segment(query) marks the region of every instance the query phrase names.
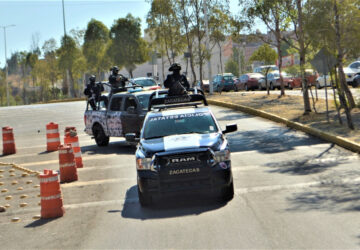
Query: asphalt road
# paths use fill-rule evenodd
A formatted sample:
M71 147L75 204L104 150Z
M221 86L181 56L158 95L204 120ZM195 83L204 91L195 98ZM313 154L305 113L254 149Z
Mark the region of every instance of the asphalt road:
M110 249L114 248L193 249L360 249L360 243L360 172L358 155L333 145L268 121L223 108L211 107L222 127L229 123L237 123L239 131L227 136L231 144L235 194L234 199L227 203L220 203L209 197L190 196L166 199L151 208L141 208L137 199L134 149L121 140L112 140L107 148L98 148L90 137L84 134L83 116L84 102L0 108L0 126L11 125L14 129L18 154L9 156L0 156L0 162L13 162L34 170L58 169L58 152L46 153L45 124L51 121L59 123L62 137L64 126L77 126L83 155L84 168L78 170L79 181L61 185L66 213L63 217L51 220L32 220L33 215L40 214L40 208L37 204L39 191L34 185L39 181L33 177L20 177L21 173L17 171L15 177L9 177L8 167L0 167L3 171L0 181L5 183L0 189L7 188L9 193L0 193L0 204L10 203L11 207L4 213L0 213L0 249ZM27 201L28 206L20 209L19 202ZM16 216L22 220L16 223L10 221ZM13 200L4 200L8 194L13 196ZM19 180L17 185L10 184L13 179ZM28 198L20 199L20 194L27 194ZM20 191L15 188L21 185L24 189ZM26 184L31 179L33 184Z

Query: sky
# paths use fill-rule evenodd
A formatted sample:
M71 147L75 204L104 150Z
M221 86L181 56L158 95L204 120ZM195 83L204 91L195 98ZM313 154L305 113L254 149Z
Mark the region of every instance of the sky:
M51 38L55 38L59 47L60 40L64 33L63 23L62 0L14 0L8 1L0 0L0 26L15 25L6 29L7 58L10 58L12 52L25 50L30 51L32 42L38 40L39 47L41 48L44 42ZM129 13L136 17L142 18L142 30L147 27L145 19L146 15L150 8L150 4L145 0L64 0L65 10L65 20L67 33L72 29L85 29L89 21L94 18L102 22L110 28L114 21L119 18L124 17ZM0 30L0 67L3 67L5 59L4 32L3 27ZM238 0L230 0L230 8L233 14L239 12Z

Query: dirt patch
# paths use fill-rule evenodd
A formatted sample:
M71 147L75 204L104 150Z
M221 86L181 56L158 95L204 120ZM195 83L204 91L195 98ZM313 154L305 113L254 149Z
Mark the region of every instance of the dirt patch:
M326 103L324 99L320 99L314 103L317 112L312 112L308 115L304 115L304 111L303 96L295 96L289 95L279 98L279 96L272 94L268 96L266 93L262 94L251 92L252 93L236 92L227 92L220 95L216 93L212 96L208 96L208 99L222 101L246 106L268 112L290 120L296 122L302 123L325 132L344 137L355 142L360 143L360 109L356 108L352 110L352 114L353 122L356 128L355 130L350 130L347 126L347 121L344 112L342 111L340 116L343 123L342 126L339 122L339 118L337 114L333 99L329 100L329 122L327 122L326 113Z

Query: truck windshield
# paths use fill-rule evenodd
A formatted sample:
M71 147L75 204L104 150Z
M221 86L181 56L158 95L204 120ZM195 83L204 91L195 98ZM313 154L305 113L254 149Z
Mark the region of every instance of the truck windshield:
M156 82L154 80L148 79L142 79L140 80L135 80L134 82L138 85L140 85L146 87L152 86L156 86Z
M215 123L213 118L210 113L200 112L202 113L193 113L174 115L154 117L149 118L144 125L144 131L143 138L146 139L160 138L161 137L179 134L185 134L196 133L203 134L214 133L218 131L218 129Z
M143 95L139 95L137 96L138 100L140 103L143 110L147 110L148 108L149 101L150 95L151 94L145 94Z

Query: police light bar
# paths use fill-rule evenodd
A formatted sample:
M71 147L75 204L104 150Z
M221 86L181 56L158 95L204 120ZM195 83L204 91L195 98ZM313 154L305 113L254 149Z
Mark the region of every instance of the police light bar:
M195 93L193 94L188 94L172 96L166 95L168 94L168 90L156 91L150 95L149 102L148 110L150 111L154 106L161 106L161 109L164 109L168 104L169 108L171 107L175 107L176 103L176 107L187 106L198 106L200 102L206 106L208 106L208 104L203 91L199 89L189 89L186 91L191 92ZM160 94L163 97L159 97Z

